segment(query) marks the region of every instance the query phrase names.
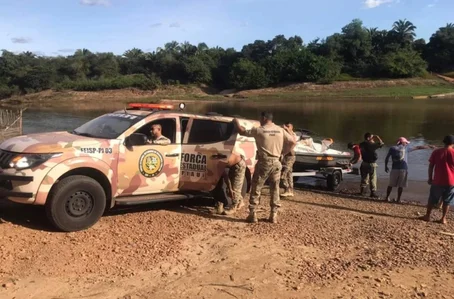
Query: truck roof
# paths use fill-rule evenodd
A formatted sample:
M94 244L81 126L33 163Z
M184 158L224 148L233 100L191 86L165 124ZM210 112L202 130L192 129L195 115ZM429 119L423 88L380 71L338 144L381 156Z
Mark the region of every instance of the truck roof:
M231 121L234 117L243 118L238 115L224 115L214 112L209 112L205 114L195 113L190 113L183 111L180 107L180 110L174 109L173 105L163 104L134 103L129 103L129 108L124 109L115 111L114 113L126 113L145 117L154 114L175 114L179 116L186 117L194 117L224 121ZM186 106L183 104L179 104L181 105Z

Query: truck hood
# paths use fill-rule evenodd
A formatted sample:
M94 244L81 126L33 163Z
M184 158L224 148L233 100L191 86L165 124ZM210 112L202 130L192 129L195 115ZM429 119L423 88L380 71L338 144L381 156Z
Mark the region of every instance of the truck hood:
M106 140L80 136L64 131L60 131L58 132L42 133L18 136L6 140L0 144L0 149L3 150L20 153L52 153L69 151L74 149L74 147L85 147L107 142Z

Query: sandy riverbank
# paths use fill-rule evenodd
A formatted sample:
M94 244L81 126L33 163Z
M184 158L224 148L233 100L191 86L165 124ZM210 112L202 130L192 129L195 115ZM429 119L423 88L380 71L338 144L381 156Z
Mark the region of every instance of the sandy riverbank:
M47 90L22 96L15 96L0 101L0 105L5 107L18 106L34 106L59 107L72 104L77 105L82 109L96 109L104 105L123 104L130 102L154 102L158 101L167 102L211 102L269 100L292 100L305 98L320 97L375 98L388 97L410 98L414 96L428 96L438 94L454 92L454 85L444 79L433 77L429 79L420 78L387 80L336 81L330 84L298 83L259 89L238 91L234 90L219 90L202 85L170 85L154 90L141 90L132 88L113 90L91 91L74 91L70 90L58 91Z
M297 191L295 198L283 200L278 224L272 225L265 220L268 214L268 190L264 190L259 216L260 222L256 224L245 223L246 208L232 216L216 216L199 200L188 206L175 203L143 206L130 210L120 210L107 215L94 227L86 231L68 234L52 232L44 219L43 209L6 204L0 207L0 298L221 298L454 298L454 253L452 249L453 236L444 234L454 232L454 217L450 214L447 225L425 222L415 219L424 213L424 207L353 199L307 191ZM435 210L434 219L441 213Z
M325 194L345 196L357 198L355 194L359 192L360 188L360 175L352 175L346 174L337 191L332 193L326 191L326 181L324 180L314 179L305 177L301 177L296 184L297 187L307 189L313 192L321 192ZM430 187L426 182L415 180L408 180L408 187L404 189L401 202L422 205L426 205ZM386 197L386 193L389 181L389 178L377 178L378 191L377 193L383 201ZM390 198L395 200L397 197L397 188L393 188ZM371 192L367 189L366 196Z

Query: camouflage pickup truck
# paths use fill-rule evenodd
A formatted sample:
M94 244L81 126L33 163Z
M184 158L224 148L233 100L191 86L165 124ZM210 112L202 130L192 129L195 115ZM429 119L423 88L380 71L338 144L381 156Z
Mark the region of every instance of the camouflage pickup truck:
M235 131L232 118L216 114L199 115L184 112L184 103L177 109L170 105L134 103L122 110L100 116L69 132L65 131L25 135L6 140L0 146L0 196L14 202L26 204L44 205L48 219L58 229L64 231L76 231L89 228L97 222L105 211L117 205L126 205L191 198L198 196L219 194L223 184L222 174L226 169L230 155L235 154L243 155L248 166L244 180L243 196L250 190L251 179L256 161L256 147L254 139L241 136ZM155 123L162 126L162 135L171 140L169 144L150 144L150 130ZM244 128L260 125L257 121L241 119Z

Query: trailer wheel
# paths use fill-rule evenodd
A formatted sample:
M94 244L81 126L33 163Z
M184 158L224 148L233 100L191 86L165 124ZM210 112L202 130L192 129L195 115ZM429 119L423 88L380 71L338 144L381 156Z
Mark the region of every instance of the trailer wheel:
M329 175L327 177L327 184L328 190L332 191L336 191L337 190L342 179L341 174L339 171L336 171Z

